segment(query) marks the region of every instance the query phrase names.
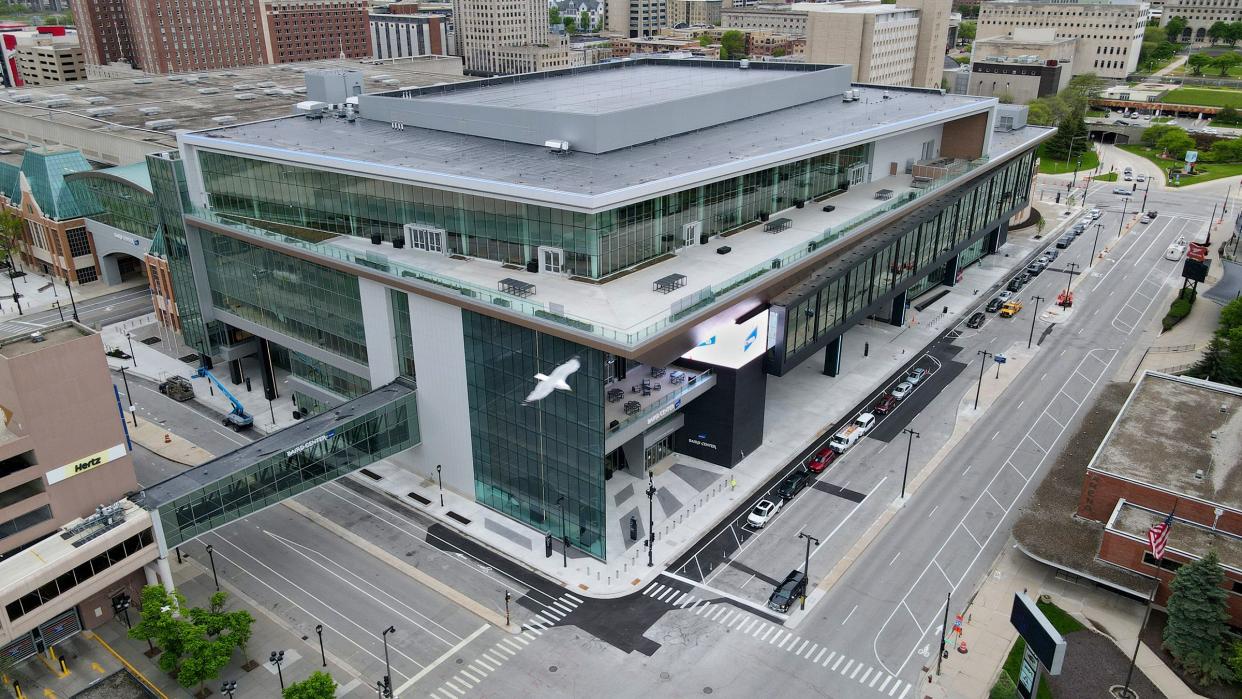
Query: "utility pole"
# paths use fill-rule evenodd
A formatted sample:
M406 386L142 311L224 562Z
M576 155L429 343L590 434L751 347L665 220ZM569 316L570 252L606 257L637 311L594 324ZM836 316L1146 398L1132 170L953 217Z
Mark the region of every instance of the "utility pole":
M1033 335L1037 315L1038 307L1045 299L1037 295L1031 297L1034 307L1032 310L1032 320L1030 334L1028 338L1028 349L1031 348L1033 341Z
M1090 259L1089 260L1089 267L1093 267L1094 262L1098 246L1098 240L1100 232L1102 228L1103 223L1095 223L1095 234L1093 242L1093 247Z
M949 608L951 600L951 591L946 594L946 604L942 628L942 636L940 650L938 654L936 674L939 676L941 673L941 664L944 657L947 653L945 646L947 641L948 622Z
M1123 199L1123 209L1121 213L1121 217L1119 220L1118 232L1117 237L1119 238L1121 234L1124 223L1124 219L1126 215L1128 206L1129 199Z
M1067 285L1065 291L1065 297L1068 301L1071 294L1070 287L1073 275L1077 267L1079 267L1078 263L1069 263L1067 266Z
M981 356L981 365L974 407L977 411L981 390L982 380L986 364L989 358L993 357L993 354L984 350L978 350L977 354Z
M649 485L646 491L649 501L649 517L648 554L648 567L653 567L653 550L655 537L654 528L654 517L653 502L654 496L657 492L654 486L653 472L649 470Z
M1146 211L1146 204L1151 182L1151 177L1147 181L1144 194L1143 200L1140 209L1140 214L1142 211Z

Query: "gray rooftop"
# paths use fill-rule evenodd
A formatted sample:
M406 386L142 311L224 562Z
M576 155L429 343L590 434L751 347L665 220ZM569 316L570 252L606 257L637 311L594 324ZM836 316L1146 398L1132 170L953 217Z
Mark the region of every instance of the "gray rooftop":
M546 147L412 126L395 131L387 121L290 118L249 123L181 136L186 143L213 150L230 151L395 179L583 210L600 210L756 169L883 138L898 131L939 123L989 110L995 99L911 89L863 87L859 102L843 103L839 97L824 98L756 116L748 117L609 152L553 154ZM731 73L750 79L744 70Z
M593 71L589 78L589 89L583 90L582 76L567 71L553 77L517 80L495 83L481 80L478 86L473 83L463 83L441 92L419 97L421 101L514 108L525 108L585 114L600 114L665 103L673 98L695 98L721 91L795 77L799 73L764 70L706 69L691 64L679 65L663 60L666 65L614 63L615 69Z
M1145 373L1091 463L1090 468L1242 511L1242 420L1242 390L1205 381L1156 373Z
M416 388L402 380L398 380L327 411L286 428L144 489L145 497L142 504L148 509L155 509L247 468L270 456L292 449L343 425L358 416L373 412L403 400L414 394Z

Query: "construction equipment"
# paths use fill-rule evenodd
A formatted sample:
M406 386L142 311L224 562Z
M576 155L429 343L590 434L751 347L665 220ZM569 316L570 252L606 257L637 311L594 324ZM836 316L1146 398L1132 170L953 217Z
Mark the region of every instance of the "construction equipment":
M184 402L194 398L194 393L191 382L187 379L181 376L173 375L166 379L157 386L160 393L170 398L179 402Z
M196 370L196 377L209 379L231 403L232 409L224 418L223 424L236 431L251 427L254 421L253 416L246 412L239 400L229 392L225 386L206 368L201 367Z

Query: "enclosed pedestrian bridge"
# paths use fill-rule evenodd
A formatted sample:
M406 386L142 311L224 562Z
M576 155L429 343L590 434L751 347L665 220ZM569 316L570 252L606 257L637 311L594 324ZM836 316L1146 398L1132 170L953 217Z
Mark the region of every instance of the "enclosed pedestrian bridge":
M401 377L392 383L145 489L140 503L150 511L160 534L163 552L219 527L421 443L418 425L415 383Z

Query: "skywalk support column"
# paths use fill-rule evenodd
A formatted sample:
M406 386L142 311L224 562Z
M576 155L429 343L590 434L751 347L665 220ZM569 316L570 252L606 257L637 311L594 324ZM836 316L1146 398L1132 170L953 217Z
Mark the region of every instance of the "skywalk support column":
M843 336L838 336L829 343L825 349L825 356L823 374L827 376L834 377L839 374L841 367L841 360L843 340Z
M890 317L889 321L891 325L899 327L905 326L908 294L905 290L893 298L890 313Z

